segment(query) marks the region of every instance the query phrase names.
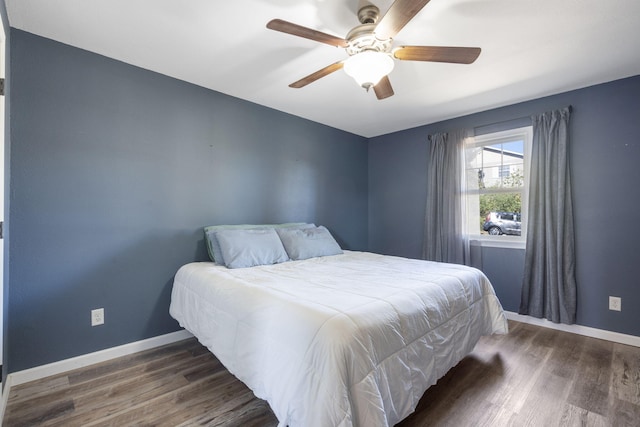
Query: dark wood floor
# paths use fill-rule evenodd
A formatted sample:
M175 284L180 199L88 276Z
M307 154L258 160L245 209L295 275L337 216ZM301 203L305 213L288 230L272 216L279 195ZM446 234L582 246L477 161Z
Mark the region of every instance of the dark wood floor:
M570 334L511 321L509 335L483 338L474 351L425 393L415 413L398 425L402 427L437 426L640 426L640 348ZM11 391L3 425L8 426L258 426L277 426L277 420L266 403L254 397L250 390L237 380L204 348L193 339L181 342L14 387Z

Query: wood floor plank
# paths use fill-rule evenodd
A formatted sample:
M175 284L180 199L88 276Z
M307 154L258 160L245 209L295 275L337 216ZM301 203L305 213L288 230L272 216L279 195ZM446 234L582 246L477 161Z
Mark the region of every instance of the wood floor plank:
M95 422L88 422L83 425L89 426L106 424L116 426L141 424L157 426L164 425L176 425L186 420L205 414L211 414L222 410L225 401L235 398L249 389L227 372L220 372L214 376L206 378L200 381L190 383L172 393L168 393L130 407L117 407L112 414ZM251 394L244 400L252 400L256 398Z
M31 406L26 410L20 410L14 411L5 415L5 420L10 419L2 425L8 425L14 427L44 425L51 420L58 419L63 417L68 414L72 414L75 408L72 400L68 399L64 400L60 400L49 404L37 406Z
M100 363L13 387L12 388L9 402L13 404L28 399L33 404L40 404L35 399L47 395L52 395L59 390L65 394L82 394L86 388L95 389L102 384L112 384L121 379L128 379L141 373L163 368L177 360L192 359L195 353L211 356L205 352L201 351L202 346L194 340L186 340L181 342Z
M68 376L56 376L37 381L33 381L25 384L12 387L11 392L10 401L13 407L18 406L21 402L29 400L33 403L33 399L43 395L48 395L59 392L64 393L69 386Z
M589 411L585 409L577 407L571 404L565 403L564 407L559 420L558 426L575 427L581 427L585 426L594 427L609 427L613 424L607 421L607 418Z
M573 380L578 370L580 357L583 351L583 347L585 343L584 337L578 335L565 332L561 332L555 331L556 340L552 343L552 349L553 353L548 365L547 370L553 374L569 380Z
M608 341L593 339L588 344L583 347L580 358L577 365L581 374L576 377L568 397L567 402L584 409L608 417L611 404L609 397L610 385L612 374L613 343Z
M154 363L159 364L164 364L163 358L168 356L173 357L177 354L193 356L195 351L199 351L202 346L194 340L184 340L179 342L160 347L154 348L127 356L92 365L89 367L76 370L68 373L69 381L72 384L96 380L96 378L101 378L108 374L124 370L130 368L140 368L150 362L152 367Z
M202 360L186 360L159 370L145 373L111 384L104 385L99 388L84 393L75 397L74 401L76 408L73 415L64 420L60 420L62 427L65 421L75 423L79 425L86 425L96 418L107 418L115 413L126 410L141 404L144 405L156 397L165 395L190 383L181 373L193 369L193 364L203 363ZM206 355L200 357L206 363L211 363Z
M640 405L640 355L629 346L618 344L613 344L612 377L611 383L612 393L617 399L626 401L636 405Z
M37 391L33 391L32 397L27 399L28 396L24 391L14 397L13 392L11 398L11 403L18 405L22 402L31 405L44 405L53 400L69 397L86 396L87 394L100 395L100 399L106 391L104 389L111 389L117 384L122 383L128 383L134 378L162 369L167 369L168 366L173 366L181 361L189 367L194 362L192 357L186 359L183 352L167 357L163 357L158 360L157 369L152 369L145 363L112 372L105 372L102 377L97 377L90 381L72 383L66 378L60 378L55 381L67 383L66 387L58 387L47 390L43 387L39 387Z
M149 362L140 363L136 369L128 367L121 371L105 372L103 377L96 377L93 381L70 384L64 389L57 388L48 393L41 389L30 399L26 400L22 394L20 400L14 399L12 393L9 406L10 410L19 410L23 407L45 407L63 399L73 399L74 409L72 419L79 417L84 413L91 412L90 417L109 410L109 405L125 400L131 405L131 400L123 398L117 394L117 390L123 390L127 393L135 393L141 387L159 386L153 382L153 378L166 380L172 378L168 373L181 370L190 371L202 363L210 363L213 357L206 353L196 358L190 356L185 359L183 350L175 355L169 357L159 356L163 364L154 363L155 369L149 369ZM93 371L96 367L88 367L88 371ZM50 420L52 424L56 420Z
M212 368L205 370L195 368L201 372L209 373L197 380L191 381L170 393L163 394L152 399L143 401L130 406L124 405L116 405L111 414L101 419L96 425L104 425L105 422L114 426L138 424L144 420L143 424L156 426L165 425L169 426L177 424L203 414L215 415L230 408L225 407L228 401L238 398L243 392L247 396L242 396L243 402L256 399L247 387L234 377L214 358L209 363ZM87 421L85 425L95 425ZM190 369L187 373L193 373Z
M566 396L572 384L565 379L546 370L542 370L535 383L528 392L523 404L517 413L513 414L509 424L514 425L551 426L558 424L558 415L564 411L564 401L557 396ZM544 407L544 411L539 409Z
M532 345L536 331L528 327L524 329L527 333L522 335L527 340L519 340L521 347L507 357L505 359L502 387L499 388L498 392L489 397L490 401L494 404L509 407L512 412L519 413L525 405L530 392L534 387L545 370L545 366L551 357L552 353L552 349L548 347L537 347Z
M168 419L166 423L163 419L162 425L167 427L176 426L191 426L195 425L218 426L222 426L229 427L234 425L243 426L249 423L253 423L260 422L259 426L277 426L277 419L267 404L263 401L255 398L252 392L248 389L243 393L238 395L207 411L203 412L199 416L190 418L179 424L174 423L172 419Z
M640 406L631 403L624 400L616 399L614 397L612 407L610 412L611 414L611 426L640 426Z
M502 336L483 337L473 351L425 393L413 414L396 427L487 426L558 426L625 426L640 426L640 348L627 346L510 321L510 334ZM253 427L276 427L278 422L270 408L224 368L220 362L195 340L191 339L21 385L11 389L3 426L143 426L166 427L182 426Z

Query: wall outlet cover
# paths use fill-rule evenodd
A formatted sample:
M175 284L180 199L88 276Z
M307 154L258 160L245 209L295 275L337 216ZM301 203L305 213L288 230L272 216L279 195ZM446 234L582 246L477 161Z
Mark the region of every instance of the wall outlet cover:
M95 309L91 311L91 326L96 326L104 324L104 308L98 308L100 309Z
M615 311L621 311L621 297L619 297L609 296L609 309Z

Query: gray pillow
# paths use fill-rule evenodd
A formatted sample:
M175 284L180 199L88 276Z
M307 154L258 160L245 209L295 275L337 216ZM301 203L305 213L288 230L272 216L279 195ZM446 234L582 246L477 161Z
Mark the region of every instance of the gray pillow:
M265 229L245 229L221 230L216 232L216 237L221 249L222 256L228 268L242 268L260 265L268 265L288 261L289 259L281 241L273 228Z
M315 224L299 223L285 223L283 224L263 224L265 225L253 224L225 225L217 225L204 227L205 240L209 257L214 263L221 265L225 265L225 264L219 244L215 234L218 231L232 229L232 230L239 229L262 229L269 228L292 227L315 227Z
M342 254L343 252L338 244L330 233L324 226L301 229L297 228L291 229L285 228L276 230L290 259L295 260L301 260L314 257Z

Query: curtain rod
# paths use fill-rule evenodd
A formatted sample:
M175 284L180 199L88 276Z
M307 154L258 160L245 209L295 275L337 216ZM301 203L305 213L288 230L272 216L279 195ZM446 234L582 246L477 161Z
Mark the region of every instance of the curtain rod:
M487 123L473 127L473 131L487 127L496 126L507 123L511 122L515 122L519 120L523 120L530 119L532 116L537 115L544 113L544 112L535 112L527 116L516 117L491 123ZM560 110L564 108L568 108L571 113L573 109L571 104L565 106L561 107L554 108L544 111L546 112L549 111Z
M532 115L541 114L542 113L534 113L528 116L518 117L491 123L487 123L479 125L472 128L475 134L477 130L488 127L497 126L503 124L520 120L530 119ZM571 104L561 107L555 108L555 110L560 110L564 108L568 108L571 113L573 112L573 108ZM432 141L433 134L427 134L428 141ZM448 132L441 132L446 134ZM547 111L553 111L553 109Z

